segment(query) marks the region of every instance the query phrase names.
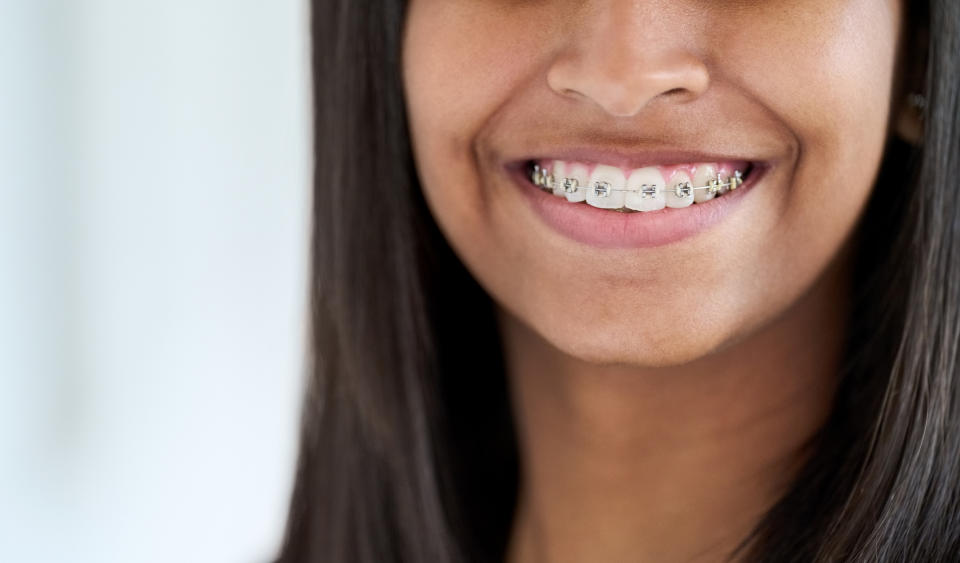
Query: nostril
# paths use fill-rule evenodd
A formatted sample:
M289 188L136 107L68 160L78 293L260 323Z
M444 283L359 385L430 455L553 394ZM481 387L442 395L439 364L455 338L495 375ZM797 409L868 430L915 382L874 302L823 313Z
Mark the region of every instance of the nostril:
M547 83L552 91L569 100L580 102L589 101L597 105L610 115L627 118L636 114L655 98L672 103L683 103L694 100L709 87L709 74L705 64L688 53L676 53L672 51L657 51L640 57L618 57L614 55L600 55L592 52L587 54L568 54L557 57L547 72Z

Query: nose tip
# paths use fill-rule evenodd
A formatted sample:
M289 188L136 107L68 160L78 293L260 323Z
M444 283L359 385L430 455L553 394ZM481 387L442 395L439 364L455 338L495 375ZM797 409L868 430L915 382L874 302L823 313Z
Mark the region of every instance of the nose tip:
M553 91L565 97L594 103L612 116L627 117L635 115L653 100L659 98L670 99L677 103L689 102L701 96L709 87L710 77L706 64L689 50L682 37L657 36L656 40L635 31L637 27L629 22L615 22L611 25L598 25L593 33L578 34L558 54L548 69L547 82Z

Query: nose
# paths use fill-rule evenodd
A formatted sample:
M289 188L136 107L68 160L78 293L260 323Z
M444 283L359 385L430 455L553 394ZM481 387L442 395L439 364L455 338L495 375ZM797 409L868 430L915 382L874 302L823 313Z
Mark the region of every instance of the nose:
M670 98L679 103L690 101L702 95L709 87L710 77L706 63L689 50L692 43L689 33L681 34L688 27L678 24L676 17L683 14L669 14L665 3L637 2L633 0L611 0L596 3L576 19L575 28L566 32L560 49L548 68L547 81L553 91L565 97L592 102L612 116L623 117L633 116L653 100L659 98Z

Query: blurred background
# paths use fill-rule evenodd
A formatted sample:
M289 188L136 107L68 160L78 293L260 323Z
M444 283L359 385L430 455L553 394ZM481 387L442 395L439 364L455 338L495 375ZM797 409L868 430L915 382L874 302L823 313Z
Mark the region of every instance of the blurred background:
M252 562L269 560L279 545L292 477L304 361L310 154L308 14L305 0L163 0L0 0L0 562Z

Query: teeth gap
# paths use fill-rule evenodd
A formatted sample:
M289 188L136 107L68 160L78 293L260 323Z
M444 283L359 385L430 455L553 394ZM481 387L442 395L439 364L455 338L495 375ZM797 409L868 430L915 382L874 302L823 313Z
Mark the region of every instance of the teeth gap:
M531 160L525 163L524 168L528 179L535 186L546 191L553 192L553 187L547 184L549 182L563 182L564 191L576 191L576 188L590 188L590 186L580 186L576 179L554 178L548 169L540 167L536 162ZM738 171L740 180L738 186L748 181L755 167L753 162L747 164L743 171ZM610 210L619 212L630 213L640 212L633 209L624 207ZM693 190L707 190L708 186L693 186ZM721 197L725 194L716 191L714 197ZM619 190L623 189L615 186L607 188L614 190ZM584 201L579 203L589 204ZM665 187L665 191L669 189Z

